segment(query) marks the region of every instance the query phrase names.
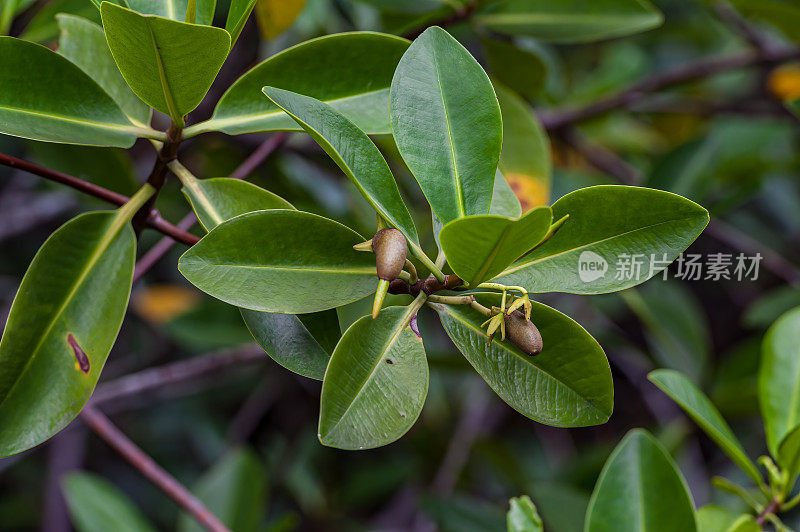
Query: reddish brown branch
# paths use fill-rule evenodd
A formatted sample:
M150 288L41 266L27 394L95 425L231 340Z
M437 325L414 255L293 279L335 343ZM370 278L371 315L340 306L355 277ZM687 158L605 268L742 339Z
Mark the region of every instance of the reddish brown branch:
M129 198L123 195L64 173L9 155L0 153L0 165L17 168L52 181L60 183L115 205L120 206L127 202ZM158 211L152 210L147 220L148 226L188 246L194 245L199 239L195 236L171 224L162 218Z
M580 121L588 119L621 107L626 107L637 103L650 93L731 70L758 65L769 65L794 60L800 58L800 48L789 48L791 49L750 51L728 56L704 59L677 67L645 78L635 83L627 89L619 93L578 108L548 111L543 111L540 115L541 124L548 130L556 130Z
M287 133L277 133L269 137L231 173L230 177L234 179L243 179L253 171L289 138ZM164 237L137 262L134 275L134 282L141 278L148 271L172 248L175 241ZM197 221L196 216L190 212L176 225L183 230L190 230Z
M228 528L211 512L206 508L204 504L171 475L161 467L113 424L108 418L93 406L87 404L81 413L82 420L101 438L144 476L153 483L175 502L196 519L198 523L211 532L229 532Z
M613 152L601 146L590 143L582 134L573 128L566 128L559 131L559 136L576 151L584 157L588 163L603 172L608 174L629 185L634 185L642 181L641 172Z
M252 345L236 350L226 350L200 356L185 360L143 370L139 372L124 376L112 381L99 385L93 396L92 401L96 404L104 404L113 401L173 386L180 383L216 374L222 369L250 364L266 360L266 355L260 348Z
M478 0L473 0L452 13L440 19L429 22L421 27L408 32L403 35L406 38L412 40L419 36L426 29L431 26L448 27L461 22L469 18L478 6Z
M759 527L763 527L767 520L769 515L775 513L780 507L780 502L774 498L770 502L756 518L755 520Z

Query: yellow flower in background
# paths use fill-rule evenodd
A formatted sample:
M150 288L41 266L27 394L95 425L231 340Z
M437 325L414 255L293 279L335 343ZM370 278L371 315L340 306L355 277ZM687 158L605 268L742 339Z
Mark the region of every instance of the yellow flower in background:
M800 65L795 64L781 66L774 69L770 72L767 82L767 86L770 93L775 97L783 101L790 101L800 98Z

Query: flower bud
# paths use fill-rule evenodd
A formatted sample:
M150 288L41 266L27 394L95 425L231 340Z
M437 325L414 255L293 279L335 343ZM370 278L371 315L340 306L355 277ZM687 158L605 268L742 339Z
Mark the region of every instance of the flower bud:
M406 239L399 230L392 228L382 229L376 233L372 240L372 248L376 256L376 263L377 275L381 280L391 281L397 278L404 267L407 255L407 246Z
M531 355L539 354L543 348L543 341L540 333L536 326L530 321L526 319L524 314L519 311L514 311L510 315L506 314L504 316L506 327L506 338L526 354Z

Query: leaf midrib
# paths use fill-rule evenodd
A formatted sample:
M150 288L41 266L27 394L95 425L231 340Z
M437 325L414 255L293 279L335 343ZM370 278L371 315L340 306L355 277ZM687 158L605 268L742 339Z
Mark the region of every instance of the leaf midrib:
M359 389L353 397L353 399L334 425L326 434L329 435L333 433L339 425L346 417L357 401L362 392L374 377L379 367L381 367L381 362L384 356L394 344L407 326L406 320L410 312L414 311L410 305L397 323L405 324L401 327L397 327L395 331L385 345L379 357L376 357L376 362L372 370L362 384Z
M305 268L289 266L263 265L251 264L218 264L199 259L205 265L214 267L235 268L262 269L306 272L325 273L342 273L355 274L376 275L376 269L372 268L360 269L356 268L352 269L344 269L336 267L328 268L323 268L315 267Z
M147 27L153 47L154 56L162 90L165 101L169 114L172 119L177 121L181 116L178 110L164 67L158 44L149 21L145 18L145 23Z
M42 346L79 289L91 271L127 222L127 220L120 216L118 211L110 222L109 227L103 235L95 251L86 264L59 308L54 315L41 335L28 360L7 392L0 400L0 409L4 405L5 401L12 396L15 389L24 376L39 353Z
M191 127L198 127L202 125L205 128L209 126L221 127L265 119L285 114L289 114L279 108L278 110L265 113L242 115L226 118L215 118L213 117L206 121L197 124ZM319 100L331 106L350 100L366 96L377 94L389 90L388 88L382 88L377 90L358 93L333 99L325 100Z
M687 222L691 221L691 217L685 218L677 218L663 221L620 233L606 238L594 241L550 255L545 256L537 259L522 263L505 270L495 277L498 278L514 273L519 270L538 263L552 259L556 257L592 246L604 243L628 235L656 227L662 225L677 222Z
M439 87L439 91L441 96L446 128L450 147L453 172L453 176L455 183L457 205L459 217L463 217L466 215L465 211L463 194L455 150L455 145L453 140L451 123L446 102L445 94L441 82L441 71L436 50L432 48L432 57L436 73L437 83Z
M135 135L141 132L141 128L136 126L132 123L128 125L115 124L106 122L92 122L72 117L50 113L46 113L13 107L6 105L1 105L0 111L5 110L18 113L38 116L55 120L73 123L99 129L111 129Z

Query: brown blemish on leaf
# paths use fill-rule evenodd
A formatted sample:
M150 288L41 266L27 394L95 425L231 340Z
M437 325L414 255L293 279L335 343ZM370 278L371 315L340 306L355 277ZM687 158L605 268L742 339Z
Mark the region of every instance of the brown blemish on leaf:
M77 342L72 333L68 333L67 339L68 343L72 349L76 360L75 368L86 374L88 374L90 370L90 363L89 358Z

